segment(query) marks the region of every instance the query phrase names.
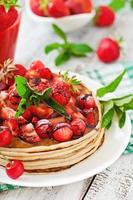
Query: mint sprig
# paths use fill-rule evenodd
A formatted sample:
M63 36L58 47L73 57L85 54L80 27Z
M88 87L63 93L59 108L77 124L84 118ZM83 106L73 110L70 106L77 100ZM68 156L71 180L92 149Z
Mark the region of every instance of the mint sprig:
M118 11L124 8L126 4L126 0L112 0L109 4L108 6L112 8L114 11Z
M44 48L44 52L47 54L54 50L56 50L58 51L58 55L55 60L55 65L58 66L59 66L67 61L72 57L83 57L88 55L86 54L93 52L93 51L92 47L87 44L81 43L75 43L69 42L67 36L57 25L53 24L52 27L56 35L58 35L63 41L63 43L59 43L55 42L48 45Z
M109 99L110 100L99 100L101 105L102 111L102 121L101 126L104 128L109 129L112 123L115 113L118 119L118 123L120 128L121 128L124 126L126 119L126 111L131 110L133 110L133 94L130 94L122 97ZM102 97L107 94L111 92L114 92L117 88L122 80L124 75L125 75L125 69L118 77L109 84L108 85L97 90L97 97Z
M66 111L64 107L55 102L50 96L52 89L53 88L47 88L44 92L40 93L38 93L29 87L27 80L27 79L21 76L16 76L15 81L16 89L18 94L21 98L21 100L18 106L17 110L15 114L15 117L19 117L20 116L24 113L25 109L32 105L38 106L39 104L39 103L43 102L60 114L64 116L68 119L69 119L69 116Z

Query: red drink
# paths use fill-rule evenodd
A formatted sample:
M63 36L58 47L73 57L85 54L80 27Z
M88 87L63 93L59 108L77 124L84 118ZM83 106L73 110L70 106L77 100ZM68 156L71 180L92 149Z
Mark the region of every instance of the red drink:
M15 51L17 39L18 33L20 22L20 13L17 18L13 24L9 27L3 31L0 31L0 64L4 64L2 63L9 58L12 59L14 58Z

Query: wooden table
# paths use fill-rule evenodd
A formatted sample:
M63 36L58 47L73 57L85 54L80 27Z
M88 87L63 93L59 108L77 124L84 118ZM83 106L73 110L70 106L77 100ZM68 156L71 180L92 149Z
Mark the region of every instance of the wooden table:
M93 177L83 181L72 184L67 185L58 187L44 188L24 188L8 192L0 193L0 200L82 200L80 199L89 200L133 200L133 155L127 155L122 157L110 167L105 170L99 174ZM28 67L30 63L34 60L39 59L43 60L47 66L54 66L53 61L53 57L57 54L54 52L46 56L43 52L44 46L50 42L54 41L58 41L58 38L49 30L45 26L43 27L38 24L34 22L24 13L22 23L18 44L17 49L16 58L16 62L24 64ZM81 31L68 35L72 41L80 41L84 42L89 43L96 48L98 43L100 39L106 36L115 36L113 37L123 36L125 40L125 50L123 54L120 59L120 61L132 61L133 57L133 11L126 10L118 15L115 25L109 28L101 29L93 27L93 25L89 25ZM76 72L80 73L81 70L97 68L102 67L111 67L108 65L104 65L98 61L95 54L92 54L86 58L80 59L73 59L66 64L61 69L69 69Z

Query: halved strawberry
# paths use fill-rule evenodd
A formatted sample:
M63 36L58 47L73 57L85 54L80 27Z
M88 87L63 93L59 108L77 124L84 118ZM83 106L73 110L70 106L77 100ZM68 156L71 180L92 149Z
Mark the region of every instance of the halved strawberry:
M72 121L71 124L71 128L74 134L74 136L82 136L85 131L86 127L86 126L85 122L81 119L76 119Z
M16 75L25 76L25 75L27 71L25 67L23 65L19 64L15 64L16 68L16 71L14 71L15 76Z
M50 138L51 134L50 136L52 129L52 124L49 120L45 119L42 119L38 121L35 125L35 129L38 135L42 138Z
M41 140L37 133L36 132L32 124L30 123L21 127L21 131L19 133L19 137L26 142L30 143L34 143L42 141Z
M39 60L37 60L33 62L32 63L30 66L30 70L34 70L37 71L41 69L44 69L45 65L43 64L44 63Z
M11 118L12 119L7 119L4 123L5 126L9 128L9 129L12 134L12 135L17 136L19 131L19 125L17 119Z
M41 103L37 106L39 107L33 106L31 106L30 109L31 113L35 116L39 118L49 118L52 113L53 113L53 109L50 108L45 105L46 104Z
M65 142L71 140L73 136L73 133L69 124L67 123L59 123L55 128L54 132L53 133L53 138L58 141L61 142Z
M15 115L15 111L12 109L8 107L2 107L0 111L0 118L4 120L6 120L10 118L13 118Z
M60 123L64 123L65 122L65 118L63 117L57 117L53 118L49 119L49 120L52 124L54 127L58 124Z
M50 69L48 68L42 68L44 69L39 69L38 71L40 78L48 79L52 79L53 77L53 75Z

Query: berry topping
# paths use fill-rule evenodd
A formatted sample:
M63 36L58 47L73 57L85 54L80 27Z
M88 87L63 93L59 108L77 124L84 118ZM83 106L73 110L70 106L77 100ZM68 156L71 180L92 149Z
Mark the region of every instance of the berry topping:
M59 123L55 128L55 130L53 134L53 138L58 141L61 142L63 142L71 140L73 136L73 131L72 133L71 126L69 124L65 123Z
M99 6L101 7L97 8L96 15L94 21L95 25L102 27L109 26L113 24L115 19L115 12L112 10L113 9L107 6Z
M46 89L50 87L50 85L49 81L43 78L43 79L38 78L34 78L29 80L29 85L31 88L32 89L33 89L38 92L42 92Z
M14 118L10 119L9 119L5 121L4 125L9 128L9 129L12 134L12 135L17 136L19 131L19 127L17 119L12 119Z
M41 119L43 120L40 120L36 123L35 128L36 131L38 135L42 138L49 138L50 136L50 134L52 130L52 125L50 121L45 119Z
M30 123L26 125L23 125L21 128L20 134L19 132L19 137L23 140L29 143L34 143L42 141L41 140L37 133L36 132L32 124Z
M37 71L44 68L46 66L40 61L39 60L32 62L32 64L30 66L30 70L34 70Z
M53 77L52 73L49 68L42 68L44 69L39 69L38 71L40 78L48 79L52 79Z
M6 147L10 145L12 141L12 135L10 131L6 130L1 130L0 133L0 147Z
M97 124L97 122L94 111L89 111L87 115L87 122L88 126L93 127L95 127Z
M26 68L22 65L18 64L14 65L16 66L16 71L14 71L15 76L16 75L25 76L26 72L27 72Z
M78 102L79 107L82 108L91 109L89 108L94 108L96 105L94 98L89 94L86 94L86 95L79 97Z
M24 166L22 162L18 160L12 160L14 161L9 161L11 162L7 163L6 168L6 172L9 177L13 179L16 179L20 177L24 172Z
M71 124L71 128L73 132L74 136L82 136L85 131L86 127L86 126L85 122L81 119L76 119L72 121Z
M106 63L110 63L118 59L120 55L120 47L117 41L114 40L110 38L103 38L105 39L101 39L103 40L101 41L97 50L97 55L98 57L101 61Z
M53 86L53 92L52 96L54 100L58 103L62 105L66 105L69 101L71 96L69 89L69 85L62 81L61 81L57 83Z

